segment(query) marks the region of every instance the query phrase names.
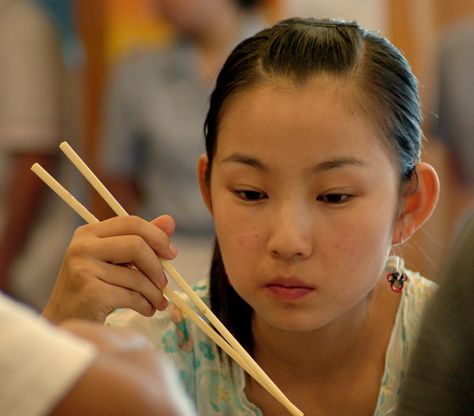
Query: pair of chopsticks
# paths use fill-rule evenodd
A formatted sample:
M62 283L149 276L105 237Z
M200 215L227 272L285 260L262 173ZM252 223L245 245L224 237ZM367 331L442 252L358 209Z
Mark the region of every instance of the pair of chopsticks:
M298 416L303 416L302 412L294 405L288 399L220 321L215 315L186 282L168 260L160 259L163 268L166 272L179 286L200 311L218 331L218 333L206 323L181 297L168 287L163 288L164 295L173 303L223 350L292 414ZM63 141L59 146L63 152L118 216L129 216L126 211L67 142ZM42 180L62 199L83 218L89 225L100 221L45 170L36 162L30 169Z

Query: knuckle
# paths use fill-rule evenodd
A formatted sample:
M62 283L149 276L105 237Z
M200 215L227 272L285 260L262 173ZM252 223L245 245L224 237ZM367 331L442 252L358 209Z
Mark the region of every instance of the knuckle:
M79 281L87 282L90 278L91 274L89 270L86 266L81 263L77 262L73 262L72 265L74 273L74 274Z
M145 248L145 242L140 236L136 235L131 235L133 236L130 236L127 242L128 247L133 253L138 254L142 252Z
M79 257L84 251L86 247L81 240L74 240L69 246L66 251L66 257L70 258Z
M133 289L140 289L144 284L143 277L141 273L137 270L131 270L130 277L131 285Z
M100 293L97 289L94 283L89 281L84 283L83 288L82 300L84 304L92 305L96 305L101 303L102 302L104 297L104 293Z
M141 218L135 215L131 215L126 219L132 228L140 230L143 226L143 222L145 221Z
M132 307L137 308L141 307L143 305L144 301L144 300L141 294L135 291L131 291L130 295L130 299Z
M149 302L139 293L134 291L132 291L130 297L130 301L133 309L146 316L150 316L152 312L153 308Z
M80 237L81 235L85 233L85 225L80 225L82 226L77 227L73 233L73 239L76 238Z
M74 259L70 263L72 274L73 281L76 287L86 294L96 292L94 285L95 281L93 274L88 265Z
M73 234L73 237L76 238L82 237L84 234L88 234L90 231L92 226L89 224L83 224L85 225L81 225L76 228Z
M95 281L90 280L84 284L81 296L81 301L82 309L87 311L93 318L93 320L101 321L108 314L113 311L115 307L113 301L114 297L109 294L106 287L98 287Z

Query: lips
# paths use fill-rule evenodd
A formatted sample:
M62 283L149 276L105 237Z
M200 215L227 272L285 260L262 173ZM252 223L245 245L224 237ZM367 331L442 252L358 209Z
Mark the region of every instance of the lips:
M269 283L265 285L265 288L270 295L277 298L284 300L298 300L303 298L314 292L315 288L305 283L299 279L290 277L292 278L280 278L276 279Z

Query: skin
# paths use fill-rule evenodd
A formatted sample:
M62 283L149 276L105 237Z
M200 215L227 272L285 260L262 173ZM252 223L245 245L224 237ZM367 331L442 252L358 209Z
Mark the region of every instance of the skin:
M296 90L278 86L257 89L241 95L230 104L222 120L211 187L211 197L216 230L230 282L237 291L256 311L256 319L285 331L313 331L336 321L361 302L374 287L382 273L392 240L393 225L398 203L398 177L396 168L387 151L383 148L372 125L358 115L350 112L341 98L340 86L320 81Z
M79 227L76 231L64 257L63 262L50 298L41 315L52 321L58 323L70 318L78 318L95 322L104 322L107 315L117 308L124 307L132 309L145 316L151 316L158 310L164 310L168 304L161 290L168 284L162 268L157 253L163 258L172 260L176 255L176 251L169 238L175 227L174 219L166 215L149 222L134 216L113 218L96 224Z
M81 321L72 320L64 322L59 328L93 344L97 350L97 356L91 364L48 414L54 416L82 414L112 415L116 416L133 414L150 415L182 416L192 414L183 401L181 391L177 391L170 373L163 363L162 357L157 354L149 340L142 335L133 331L108 328L102 326Z
M203 157L199 168L203 195L214 218L216 231L230 284L254 309L252 326L257 360L275 381L307 414L344 414L358 408L357 414L372 414L375 407L385 354L399 301L382 278L386 259L392 245L408 238L434 206L437 192L436 173L427 165L419 165L418 172L429 185L428 210L414 211L416 202L413 196L404 198L405 211L399 215L399 175L394 156L383 143L375 126L357 110L351 99L351 86L330 78L316 78L299 87L283 82L269 83L238 94L225 105L221 121L209 188L205 180L207 158ZM286 414L256 383L249 379L246 388L246 395L267 414ZM347 400L340 401L342 393Z
M283 81L265 83L231 97L224 107L220 122L216 152L209 184L206 180L207 158L204 154L198 163L198 175L203 198L214 218L217 235L230 283L254 310L252 325L256 360L295 405L308 414L373 414L384 366L385 355L400 297L392 292L383 275L384 265L391 246L407 240L429 217L436 203L438 192L437 175L429 165L421 163L416 166L418 185L414 191L400 195L399 176L395 157L385 145L376 128L353 101L354 86L339 79L319 77L296 86ZM44 313L51 320L60 321L74 316L102 322L114 308L129 307L147 316L166 307L161 289L165 283L157 255L171 260L177 253L169 241L175 227L171 217L163 216L150 223L136 217L115 218L96 224L81 227L71 242L50 301ZM245 389L246 396L268 415L287 415L286 411L249 377Z

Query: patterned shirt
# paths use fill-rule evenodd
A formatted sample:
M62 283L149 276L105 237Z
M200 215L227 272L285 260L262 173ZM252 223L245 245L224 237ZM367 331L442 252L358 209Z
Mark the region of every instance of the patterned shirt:
M244 393L245 383L245 375L243 370L231 360L221 360L216 344L212 341L174 306L170 306L166 311L156 313L152 318L144 317L133 311L125 309L117 310L107 318L107 324L114 326L132 326L145 332L157 349L164 352L174 362L184 387L194 403L199 415L206 416L222 415L231 416L239 415L262 416L262 411L248 401ZM402 293L399 307L386 354L385 367L377 404L374 416L385 416L394 413L401 382L405 377L409 357L413 348L424 306L434 293L436 288L434 283L409 270L404 270L408 276L408 280ZM207 279L192 287L207 305L209 305L209 285ZM183 297L194 310L197 310L190 301Z

